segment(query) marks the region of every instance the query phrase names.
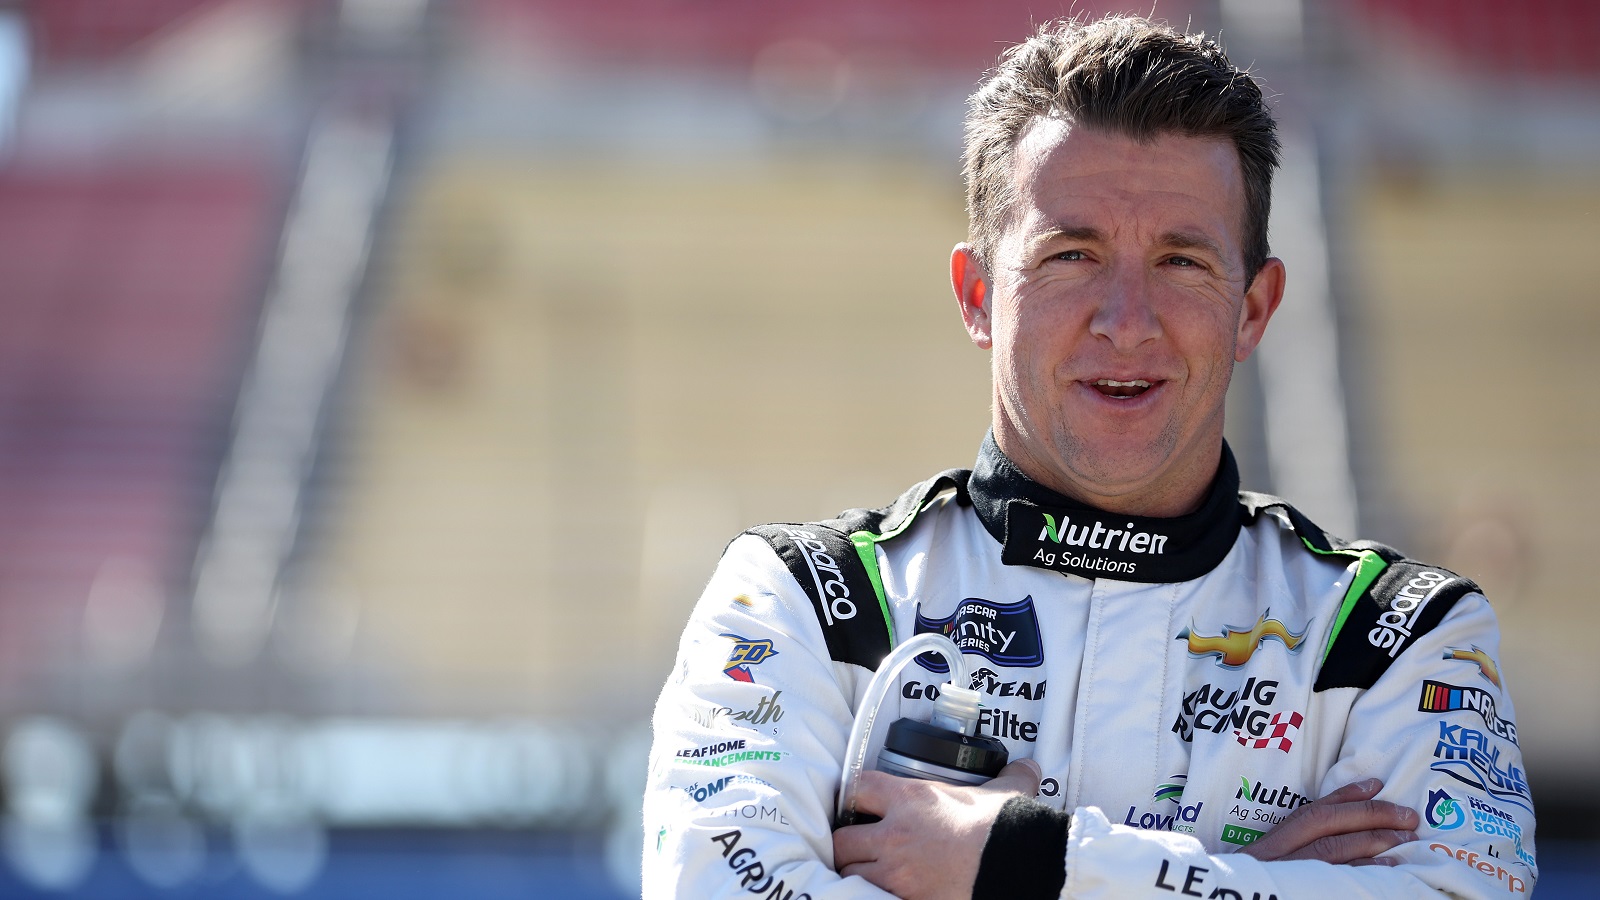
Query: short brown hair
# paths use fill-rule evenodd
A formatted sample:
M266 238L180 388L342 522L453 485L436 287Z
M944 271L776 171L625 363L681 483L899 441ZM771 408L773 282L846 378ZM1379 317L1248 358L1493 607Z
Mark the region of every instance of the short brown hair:
M1249 74L1233 65L1221 48L1202 34L1189 35L1139 17L1109 16L1091 23L1065 19L1047 23L1026 41L1007 50L995 70L968 100L964 155L970 240L981 263L990 267L1000 232L1015 200L1012 184L1014 151L1024 130L1035 117L1054 116L1120 133L1142 142L1164 133L1225 138L1237 149L1244 185L1243 251L1248 284L1268 258L1267 224L1270 212L1272 175L1280 159L1276 127L1259 87Z

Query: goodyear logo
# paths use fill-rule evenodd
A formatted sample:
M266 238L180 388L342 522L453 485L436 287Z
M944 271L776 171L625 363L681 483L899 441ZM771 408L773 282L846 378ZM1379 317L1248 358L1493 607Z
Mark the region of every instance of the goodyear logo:
M752 640L735 634L722 634L735 642L729 658L724 667L724 674L736 681L747 683L755 683L750 667L760 664L769 658L779 654L773 648L773 641L769 639Z
M1221 667L1233 669L1241 667L1249 661L1262 642L1270 638L1283 644L1291 654L1298 652L1310 627L1310 622L1297 633L1290 630L1280 620L1269 618L1268 612L1263 612L1257 623L1249 629L1240 629L1226 625L1222 634L1214 636L1198 633L1193 625L1179 633L1175 638L1187 642L1188 653L1193 657L1214 656Z

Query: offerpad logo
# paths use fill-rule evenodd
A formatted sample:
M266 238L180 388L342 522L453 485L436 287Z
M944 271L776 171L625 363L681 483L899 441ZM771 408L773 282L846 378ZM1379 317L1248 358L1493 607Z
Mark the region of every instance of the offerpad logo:
M915 633L938 633L947 636L965 653L977 654L1000 666L1017 667L1037 667L1043 663L1042 646L1032 598L1028 596L1014 603L1000 604L980 598L966 598L951 616L940 618L925 617L919 610L915 625ZM930 671L941 674L949 672L942 655L927 653L917 657L918 664Z
M1257 623L1252 628L1240 630L1227 625L1221 634L1213 636L1199 633L1193 625L1179 633L1175 639L1186 641L1189 655L1196 658L1214 656L1218 665L1231 669L1240 668L1251 659L1257 648L1266 640L1270 638L1284 645L1290 653L1298 653L1311 623L1297 633L1290 631L1281 620L1269 618L1267 612L1263 612Z
M1485 876L1496 879L1510 893L1525 893L1529 890L1526 881L1510 872L1494 860L1480 857L1476 852L1461 848L1454 848L1441 843L1430 843L1429 849L1443 854L1464 863Z

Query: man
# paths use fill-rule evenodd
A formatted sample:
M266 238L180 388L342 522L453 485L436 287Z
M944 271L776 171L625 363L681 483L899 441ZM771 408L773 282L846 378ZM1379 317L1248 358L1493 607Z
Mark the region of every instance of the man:
M1378 545L1337 540L1279 499L1238 490L1237 470L1223 440L1223 404L1233 365L1253 352L1284 292L1285 266L1267 255L1266 227L1278 142L1258 87L1212 44L1136 18L1052 24L1012 51L970 101L966 155L971 240L952 254L952 281L970 339L992 353L993 422L973 471L943 472L881 511L852 510L827 523L756 528L731 543L684 633L677 667L659 699L645 813L645 891L648 896L875 897L1206 897L1488 896L1532 890L1534 820L1489 604L1471 582ZM1014 762L983 787L955 787L868 771L861 779L857 808L882 820L834 829L833 809L848 732L872 673L894 642L927 630L957 637L985 706L980 731L1003 740ZM920 661L907 667L881 718L927 718L942 677Z

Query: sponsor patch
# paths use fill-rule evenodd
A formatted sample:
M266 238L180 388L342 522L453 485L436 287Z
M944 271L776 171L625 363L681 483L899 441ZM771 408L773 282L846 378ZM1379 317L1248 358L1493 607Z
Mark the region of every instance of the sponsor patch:
M746 784L756 787L772 789L772 785L764 780L749 775L733 774L710 779L704 783L696 782L682 789L698 803L704 803L731 787L742 784Z
M1442 831L1454 830L1461 827L1466 822L1466 815L1460 803L1445 790L1441 788L1429 790L1424 816L1429 827Z
M1198 632L1193 624L1179 633L1175 639L1186 641L1189 655L1195 658L1214 656L1218 665L1224 668L1237 669L1250 660L1258 647L1269 638L1283 644L1291 654L1298 653L1310 626L1310 622L1297 633L1292 631L1280 620L1269 618L1268 613L1264 612L1252 628L1242 629L1226 626L1220 635L1211 636Z
M1505 754L1507 758L1503 762L1501 748L1489 734L1442 719L1434 756L1438 760L1430 767L1501 800L1532 811L1529 787L1523 769L1511 762L1512 754Z
M1033 601L1031 595L1013 603L1003 604L979 598L965 598L950 616L942 618L925 617L919 610L916 618L915 633L938 633L947 636L965 653L977 654L1000 666L1013 667L1037 667L1043 663L1043 653ZM917 657L918 664L927 670L941 674L948 673L948 666L938 654L928 653Z
M1384 650L1392 660L1412 637L1423 610L1443 586L1451 580L1451 575L1439 571L1423 569L1415 572L1389 601L1388 606L1378 617L1376 625L1368 631L1368 642L1377 649Z
M782 880L777 880L768 872L757 851L747 846L741 847L742 831L738 828L712 836L708 840L721 846L721 856L738 879L737 886L750 893L789 900L811 900L808 893L794 894Z
M1158 786L1153 796L1156 801L1167 800L1179 803L1186 787L1187 774L1177 774L1171 776L1164 782Z
M1453 847L1440 843L1432 843L1428 846L1431 851L1438 852L1464 863L1481 874L1496 879L1501 887L1512 893L1526 893L1528 889L1527 882L1490 859L1481 857L1474 851L1470 851L1464 848Z
M773 641L769 639L754 640L726 632L720 636L732 639L734 644L728 660L724 666L724 674L737 681L748 683L755 683L750 667L760 664L778 653L773 647Z
M1179 895L1214 900L1244 900L1247 896L1251 900L1278 900L1276 893L1269 893L1264 896L1259 891L1241 890L1218 883L1210 868L1162 858L1153 887Z
M1269 788L1263 781L1251 782L1248 777L1241 776L1241 786L1236 792L1235 800L1239 801L1230 810L1230 814L1241 822L1253 821L1272 826L1279 824L1294 810L1310 802L1311 798L1304 796L1284 785Z
M1195 829L1194 823L1198 820L1205 802L1201 801L1185 806L1180 802L1177 809L1169 813L1141 812L1131 805L1125 815L1125 825L1145 830L1155 830L1188 833L1194 833Z
M1222 842L1243 846L1250 844L1264 836L1265 832L1227 823L1223 829L1221 837Z
M1494 696L1489 692L1479 688L1461 686L1429 680L1425 680L1420 694L1418 710L1424 712L1440 713L1467 710L1479 713L1490 731L1514 744L1518 743L1515 723L1497 716Z
M1279 713L1272 715L1264 736L1253 737L1238 729L1233 732L1238 744L1251 749L1278 749L1286 753L1293 747L1292 732L1297 731L1304 721L1302 714L1298 712Z
M702 758L684 758L683 762L692 765L712 767L721 767L746 762L769 761L781 761L784 755L783 751L755 750L741 750L715 756Z
M1448 648L1444 651L1443 660L1457 660L1471 662L1476 664L1482 677L1497 688L1502 687L1497 665L1494 660L1488 653L1474 644L1470 649Z
M713 744L681 749L675 754L679 758L700 758L724 753L735 750L745 749L746 741L742 739L724 741Z
M697 724L709 730L717 730L722 719L743 724L746 727L762 726L781 720L784 711L778 701L782 691L774 691L771 696L761 698L753 708L741 709L725 706L713 706L699 707L687 710Z
M1185 695L1179 714L1170 729L1184 740L1191 743L1197 730L1221 735L1229 730L1243 731L1256 738L1265 735L1272 715L1276 712L1275 701L1278 695L1279 682L1275 680L1260 680L1251 676L1239 687L1230 690L1223 686L1207 683Z

